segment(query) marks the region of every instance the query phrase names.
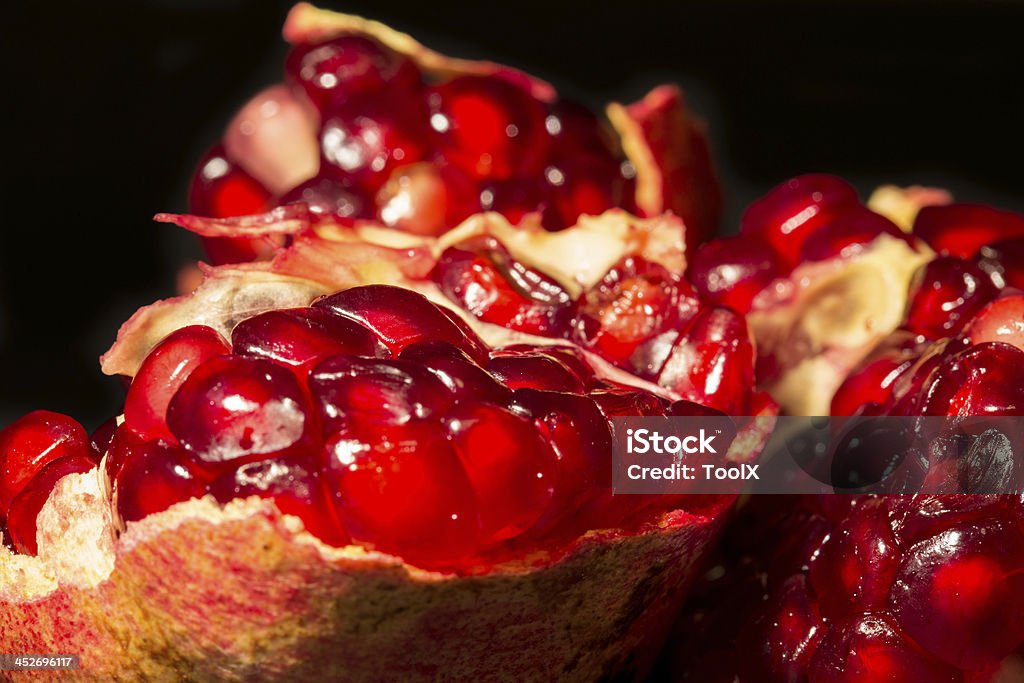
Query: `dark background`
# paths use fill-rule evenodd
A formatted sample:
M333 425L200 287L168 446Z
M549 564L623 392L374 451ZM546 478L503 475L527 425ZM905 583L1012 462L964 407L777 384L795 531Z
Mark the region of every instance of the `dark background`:
M1024 5L978 2L865 3L615 2L471 3L350 0L329 5L382 20L454 55L501 60L547 77L568 94L591 101L635 97L657 82L673 79L684 84L694 108L708 120L728 201L725 229L733 227L743 205L790 175L827 170L850 178L865 194L878 182L941 184L963 198L1024 210L1020 171L1024 150L1024 51L1020 47ZM215 139L234 108L261 85L278 79L285 49L278 32L289 3L216 0L17 2L4 4L1 48L5 121L0 206L0 426L35 406L69 412L93 427L120 407L119 382L99 375L96 357L111 344L118 324L144 303L171 294L177 264L200 253L188 234L150 221L156 210L184 210L185 183L201 150Z

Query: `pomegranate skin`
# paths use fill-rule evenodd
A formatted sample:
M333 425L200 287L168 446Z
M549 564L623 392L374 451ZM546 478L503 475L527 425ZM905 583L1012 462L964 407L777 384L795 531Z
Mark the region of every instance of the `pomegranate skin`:
M189 502L169 514L152 516L129 528L116 547L112 574L95 585L66 585L37 598L20 597L8 568L11 556L0 550L0 630L9 651L82 652L82 668L60 680L302 681L307 680L374 681L482 680L497 674L515 680L589 681L618 675L628 679L644 675L699 566L703 551L719 530L731 500L717 497L698 516L676 510L637 533L592 531L559 556L543 556L526 563L496 567L482 575L457 577L414 569L389 556L348 549L330 550L307 541L265 500L238 501L222 511L209 499ZM98 504L86 494L69 494L65 486L48 506L73 508ZM40 561L49 560L46 535L42 537Z

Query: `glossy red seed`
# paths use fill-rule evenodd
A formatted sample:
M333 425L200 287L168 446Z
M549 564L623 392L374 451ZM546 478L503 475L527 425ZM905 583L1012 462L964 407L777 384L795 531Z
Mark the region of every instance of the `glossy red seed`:
M100 460L107 452L118 427L117 418L115 417L108 420L98 427L89 437L89 443L94 459Z
M487 366L487 371L504 384L511 389L529 388L542 390L582 394L585 388L579 377L557 359L543 353L496 350Z
M977 259L980 267L987 273L998 287L1012 287L1017 289L1024 290L1024 238L1016 238L997 242L983 246L979 251Z
M319 300L314 305L355 321L372 330L395 356L405 347L418 341L431 340L445 341L459 347L478 362L485 361L487 357L485 345L467 326L454 322L453 317L418 293L410 290L388 285L371 285L351 288Z
M432 276L445 295L480 320L523 332L545 336L562 336L569 328L574 311L573 299L564 288L553 279L513 258L503 246L491 237L471 241L446 249L438 260Z
M583 105L570 100L561 99L551 105L545 121L545 128L552 139L552 156L561 159L569 159L582 154L594 155L613 159L613 137L608 126Z
M998 291L991 279L980 267L966 260L948 256L938 258L921 267L915 275L911 284L905 326L910 331L934 339L954 334L989 301L997 295Z
M452 397L444 383L427 369L410 361L398 359L371 359L348 356L335 356L325 360L313 368L310 374L309 385L328 429L333 431L358 425L397 425L412 421L439 417L451 405Z
M182 445L202 460L209 463L220 463L250 456L278 453L301 445L311 430L308 400L291 372L269 361L235 356L220 356L207 361L195 369L170 401L167 413L167 423L172 433Z
M550 447L541 437L532 421L494 405L470 401L455 406L446 419L449 435L468 477L478 503L482 531L486 539L499 540L517 536L532 526L540 517L552 499L556 475L557 460Z
M108 480L113 481L124 464L131 456L135 449L141 446L145 443L127 424L123 423L115 431L112 437L105 456L104 467Z
M409 562L427 568L452 566L461 558L475 551L480 541L480 527L474 494L468 478L443 429L435 423L416 422L359 435L340 433L327 441L325 474L329 490L348 531L354 540L377 550L397 555Z
M579 509L585 501L603 494L610 488L611 478L610 454L611 450L611 436L608 423L594 402L585 397L525 388L515 391L511 406L513 411L532 419L543 437L550 443L558 458L558 475L555 482L555 494L551 505L538 525L537 532L543 534L562 521L569 511Z
M329 109L332 102L365 93L387 90L391 92L416 92L420 83L420 73L412 62L375 40L364 36L346 35L318 44L303 44L295 46L286 58L285 69L290 81L300 85L320 111Z
M912 404L911 414L940 416L997 415L1018 415L1024 413L1024 351L1004 343L990 342L975 345L944 357L927 376Z
M388 353L373 334L364 327L349 319L343 318L323 309L311 308L277 310L257 315L242 321L232 330L232 346L235 354L253 357L260 357L288 366L306 366L324 357L341 354L363 355L367 356L384 355Z
M802 245L809 236L828 223L837 211L860 203L853 187L839 177L823 174L810 174L791 179L776 187L748 207L741 218L740 232L745 235L757 235L769 242L789 268L799 264Z
M14 548L20 553L33 556L37 554L37 517L59 481L68 475L88 472L96 467L96 463L92 458L76 453L50 460L25 483L11 502L6 512L6 522L7 530Z
M433 88L429 92L430 121L440 150L448 161L476 177L504 180L514 176L525 177L540 175L551 142L545 128L545 106L518 84L497 77L461 76Z
M174 439L166 423L168 405L177 390L197 367L209 359L230 353L230 348L217 331L205 326L195 325L182 328L170 334L150 351L133 380L126 397L124 411L125 419L129 426L144 441L159 439Z
M759 237L746 235L719 239L703 244L694 255L689 265L689 275L695 289L704 299L723 306L727 306L741 313L748 312L756 296L776 279L784 274L785 270L776 253L766 241Z
M314 217L335 221L343 225L351 225L360 220L368 220L373 218L373 206L369 198L360 190L348 183L319 175L293 188L278 200L281 205L301 203L307 205Z
M668 402L661 398L647 392L624 386L610 386L591 391L588 395L599 407L606 417L621 416L663 416L668 408Z
M599 215L612 208L623 205L628 184L621 172L620 164L610 156L576 155L571 157L557 159L544 173L551 208L545 227L550 230L564 229L576 224L580 215Z
M1024 295L1013 294L1001 297L985 306L968 325L965 334L972 344L980 344L988 342L1000 342L1012 345L1024 352Z
M240 216L264 213L272 208L272 198L269 191L255 179L228 159L223 147L219 145L208 151L200 161L191 181L189 193L189 211L194 214L216 218Z
M745 675L752 681L792 681L805 680L803 674L817 646L825 627L817 606L810 595L805 577L798 575L789 578L777 589L758 617L748 624L741 634L737 650Z
M397 167L376 195L377 217L384 225L415 234L432 236L442 234L481 210L479 195L475 182L462 172L447 164L438 165L424 162Z
M900 547L892 532L889 521L889 511L883 499L870 499L865 501L836 528L822 546L811 568L810 578L815 591L819 598L822 614L833 619L856 613L884 609L900 560Z
M51 462L66 457L88 458L91 453L88 436L83 427L70 417L57 413L39 410L29 413L9 425L0 431L0 518L5 515L13 500L40 471Z
M750 393L754 386L754 351L752 342L744 319L729 308L711 307L698 313L683 336L673 347L670 355L658 376L658 383L675 391L686 399L731 415L744 415Z
M406 347L400 355L400 359L414 362L423 366L442 381L457 401L470 400L481 400L503 405L511 398L511 391L479 366L462 350L446 342L440 341L423 341Z
M1011 522L992 519L984 522L951 526L944 531L917 544L908 550L899 571L891 596L893 613L899 624L906 632L936 657L963 669L979 669L994 665L1017 648L1024 639L1024 536Z
M949 204L951 205L925 207L918 213L914 223L913 233L922 238L936 251L960 258L969 259L976 255L983 245L1014 238L1024 238L1024 216L982 205L968 204Z
M843 383L833 396L830 414L838 416L850 416L855 414L866 404L887 405L890 401L896 381L914 365L921 353L921 340L917 335L904 331L894 333L887 338L847 376Z
M135 446L124 460L113 482L113 497L118 513L125 522L138 521L148 516L165 510L177 503L204 496L208 490L207 485L213 474L185 449L160 442L149 442Z
M808 673L810 681L826 681L838 683L882 683L888 681L911 681L923 683L959 683L962 674L922 652L883 615L862 615L836 624L830 628L817 649Z
M819 261L845 255L858 247L873 241L883 234L903 240L907 239L906 235L889 219L861 206L852 206L836 211L825 224L806 237L800 251L800 261Z
M326 490L315 462L307 456L286 456L241 464L238 468L222 474L210 484L210 492L222 505L236 499L243 499L253 496L272 500L283 514L293 515L302 521L307 531L329 545L344 546L349 540L326 496Z
M516 178L518 179L498 180L485 183L481 188L479 195L480 210L501 213L512 225L520 225L531 215L546 227L549 199L542 185L534 178Z
M587 348L618 365L628 367L641 345L668 331L674 332L695 314L699 307L699 302L689 285L671 274L663 267L636 257L628 257L614 267L592 288L581 296L581 310L574 332L574 338ZM647 370L633 364L639 370Z
M370 193L375 193L396 167L421 161L428 153L428 132L426 111L420 101L382 93L369 95L352 96L331 109L329 116L325 118L319 134L321 154L320 175L355 184Z

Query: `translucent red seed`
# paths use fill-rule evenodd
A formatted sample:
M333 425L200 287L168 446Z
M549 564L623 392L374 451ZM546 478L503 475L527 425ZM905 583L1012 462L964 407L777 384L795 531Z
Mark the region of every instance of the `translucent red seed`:
M195 369L207 360L230 353L230 347L216 331L206 326L196 325L182 328L172 333L153 348L140 367L129 388L125 402L124 415L129 427L143 440L174 439L166 423L168 405L175 393Z
M452 166L422 162L396 168L376 195L377 217L383 225L419 235L438 235L459 224L471 215L481 210L479 192L476 183L465 174Z
M96 462L90 457L79 454L72 454L50 460L28 480L14 497L6 511L6 527L14 548L20 553L34 556L38 553L37 538L37 518L44 505L59 482L68 475L85 473L96 468Z
M83 427L70 417L49 411L35 411L24 416L0 431L0 517L5 516L14 499L42 469L52 462L62 458L84 459L92 458L89 438Z
M363 355L367 356L382 355L388 353L370 331L353 321L333 314L323 309L304 308L272 311L248 318L236 325L232 332L232 346L235 354L263 358L285 365L308 368L310 364L324 357L340 354Z
M983 246L1004 240L1024 238L1024 216L981 205L969 204L949 204L951 205L925 207L918 214L914 223L914 234L925 240L932 248L941 253L960 258L969 259L975 256Z
M423 341L404 348L399 358L420 364L441 380L457 401L470 400L481 400L504 405L512 395L510 389L500 382L478 365L461 349L443 341Z
M974 345L989 342L999 342L1009 344L1024 351L1024 295L1007 294L990 303L981 310L970 323L965 331L965 335Z
M189 211L195 214L211 217L231 217L264 213L273 207L271 193L255 179L228 159L223 147L219 145L213 148L201 159L192 179L189 194Z
M279 201L280 205L297 204L305 204L313 216L334 221L344 225L352 225L359 220L367 220L373 218L373 208L367 196L360 190L349 182L319 175L297 186L281 197Z
M989 276L976 265L966 260L948 256L938 258L925 265L916 273L910 288L908 307L906 314L906 328L913 332L935 340L954 334L989 301L997 295L998 291Z
M165 510L177 503L203 497L208 491L207 485L212 478L212 472L185 449L160 442L153 441L135 446L123 457L123 462L113 482L113 498L118 513L124 522L138 521L148 516Z
M702 297L716 304L729 307L741 313L749 312L756 296L765 289L777 278L785 274L785 270L776 253L766 241L756 236L741 236L714 240L700 246L689 265L689 275L694 287Z
M494 352L486 370L510 389L528 388L569 393L583 393L585 388L579 377L558 360L546 354L535 352L498 351Z
M478 76L461 76L432 88L429 93L430 124L434 131L438 147L448 162L479 178L508 179L515 176L524 177L540 175L549 147L549 136L545 129L546 108L520 85L501 78Z
M219 463L252 456L280 453L301 445L309 435L311 424L308 400L291 372L269 361L238 356L220 356L207 361L194 370L171 399L167 413L167 425L180 444L206 463Z
M902 240L907 240L906 235L890 220L862 206L852 206L835 211L829 218L827 223L806 236L799 253L801 262L818 261L843 256L860 245L868 244L884 234Z

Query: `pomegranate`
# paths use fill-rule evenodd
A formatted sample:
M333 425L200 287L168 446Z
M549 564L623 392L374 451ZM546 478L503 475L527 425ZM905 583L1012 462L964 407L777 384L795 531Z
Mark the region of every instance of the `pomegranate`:
M222 142L205 155L193 177L189 210L200 216L220 218L262 213L275 206L302 202L316 213L319 221L370 221L418 234L440 235L479 211L498 211L512 223L531 222L557 232L575 224L581 215L598 215L617 206L646 217L673 210L684 219L691 248L715 232L720 202L703 127L687 113L679 90L665 85L634 106L611 105L604 121L574 102L560 99L550 85L506 66L444 58L403 35L374 23L300 4L290 14L284 33L292 48L285 62L285 84L269 87L244 105L225 131ZM204 242L213 263L236 263L269 258L265 239L206 237Z

